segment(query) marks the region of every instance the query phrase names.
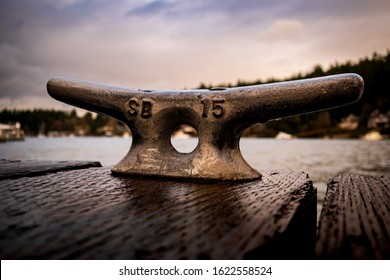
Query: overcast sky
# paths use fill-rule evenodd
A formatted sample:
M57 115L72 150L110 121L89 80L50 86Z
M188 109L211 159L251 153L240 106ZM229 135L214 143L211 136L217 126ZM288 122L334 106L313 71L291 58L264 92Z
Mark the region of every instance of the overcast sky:
M264 79L271 77L283 78L299 72L309 72L317 63L325 67L337 61L355 60L370 55L374 52L385 53L390 47L390 0L295 0L286 1L244 0L163 0L159 1L137 0L0 0L0 108L70 108L50 98L46 91L46 81L52 77L63 76L146 89L172 89L195 88L202 82L208 83L235 82L239 79L245 80Z

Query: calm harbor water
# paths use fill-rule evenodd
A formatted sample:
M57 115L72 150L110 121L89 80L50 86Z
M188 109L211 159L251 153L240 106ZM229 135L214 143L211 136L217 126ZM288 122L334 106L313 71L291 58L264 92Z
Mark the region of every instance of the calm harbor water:
M356 173L370 175L379 175L390 172L390 141L380 141L370 142L358 140L295 139L291 140L278 140L266 138L243 138L239 144L244 157L251 166L258 170L304 171L308 173L318 191L319 209L326 190L326 184L329 178L342 173ZM131 143L131 138L125 138L113 137L109 138L101 137L50 138L40 138L28 137L22 142L14 142L0 143L0 158L13 159L72 160L89 160L100 161L104 167L116 164L127 152ZM190 151L197 143L196 137L186 139L173 139L174 146L181 151Z

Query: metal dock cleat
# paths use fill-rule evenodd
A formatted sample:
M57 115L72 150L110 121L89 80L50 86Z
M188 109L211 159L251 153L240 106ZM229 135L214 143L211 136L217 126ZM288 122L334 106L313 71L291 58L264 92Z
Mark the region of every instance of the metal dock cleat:
M286 82L234 88L213 88L209 90L170 90L164 91L135 89L70 79L57 78L49 80L47 84L47 91L53 98L72 105L113 117L125 123L131 130L133 139L131 148L125 157L111 169L114 174L121 174L145 176L159 176L177 178L211 180L252 180L260 178L261 174L249 166L243 158L239 149L239 139L245 129L257 123L264 123L270 120L332 108L352 103L360 99L363 91L363 80L358 74L342 74L331 76ZM198 133L199 141L197 147L191 153L180 153L171 145L171 135L175 128L183 124L191 125Z

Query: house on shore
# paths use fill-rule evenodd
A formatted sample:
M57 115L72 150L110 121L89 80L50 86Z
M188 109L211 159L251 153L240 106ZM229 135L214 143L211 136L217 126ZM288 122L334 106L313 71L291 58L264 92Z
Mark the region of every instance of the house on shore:
M20 141L24 140L24 132L21 128L21 126L19 122L18 122L14 124L1 124L0 122L0 140L1 142L10 141Z

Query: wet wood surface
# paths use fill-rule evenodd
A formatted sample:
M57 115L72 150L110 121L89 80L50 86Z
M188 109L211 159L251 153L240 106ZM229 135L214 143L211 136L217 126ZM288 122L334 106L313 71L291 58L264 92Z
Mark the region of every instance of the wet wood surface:
M5 179L16 178L20 178L28 176L36 176L43 175L49 173L54 173L60 171L80 169L83 169L91 167L101 167L100 162L88 161L49 161L27 160L23 161L17 160L10 160L0 159L0 180Z
M2 259L251 259L305 259L313 257L316 232L316 191L307 175L301 172L273 172L262 171L263 178L254 182L236 183L228 182L218 183L173 181L161 179L119 177L111 175L109 167L72 170L31 177L22 177L0 180L0 254Z
M377 177L346 174L348 175L340 175L332 179L328 183L328 187L322 211L320 217L318 236L316 247L317 257L321 259L390 259L390 175Z

